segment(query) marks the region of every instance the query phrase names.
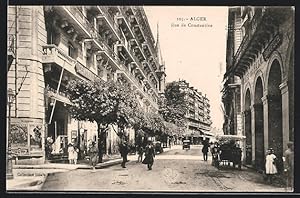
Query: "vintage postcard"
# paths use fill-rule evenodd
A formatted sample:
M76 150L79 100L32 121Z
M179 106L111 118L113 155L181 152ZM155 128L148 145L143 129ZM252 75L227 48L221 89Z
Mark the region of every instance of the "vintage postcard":
M71 192L173 192L177 193L230 192L294 192L294 96L295 6L185 6L49 5L7 5L7 98L6 191L54 192L58 191Z

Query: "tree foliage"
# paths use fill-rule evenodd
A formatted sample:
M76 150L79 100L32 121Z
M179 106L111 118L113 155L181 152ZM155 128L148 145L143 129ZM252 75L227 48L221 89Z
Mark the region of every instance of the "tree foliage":
M180 127L184 127L186 123L185 116L188 108L185 99L185 92L181 90L178 82L173 81L166 86L164 97L161 99L159 104L160 108L159 112L163 117L165 121L172 123Z
M100 80L94 82L81 80L73 80L68 83L67 89L67 93L70 100L74 105L69 106L69 110L73 118L83 121L89 121L91 122L96 121L98 125L98 131L100 125L108 126L110 124L115 124L122 130L130 124L129 118L136 116L134 112L139 108L138 102L132 90L127 85L112 81L107 82Z
M163 132L164 128L164 120L161 115L160 115L156 113L148 112L150 113L146 113L146 116L149 121L148 126L147 124L148 129L149 129L153 132L155 133L153 134L161 134Z
M139 108L133 113L134 115L132 120L131 118L132 125L133 127L136 131L143 130L145 133L146 131L148 135L152 135L162 133L164 128L164 121L161 115L156 113L149 112L145 112L140 108Z
M165 126L164 130L165 134L170 135L182 136L184 132L185 127L184 129L184 127L180 127L178 126L173 123L168 122L164 121L164 126Z

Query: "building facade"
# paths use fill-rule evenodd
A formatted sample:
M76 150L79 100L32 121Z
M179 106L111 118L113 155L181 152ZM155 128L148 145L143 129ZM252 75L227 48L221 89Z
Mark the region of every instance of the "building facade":
M98 141L96 123L83 122L72 119L66 108L66 104L71 104L65 93L67 83L72 79L82 79L92 81L97 79L121 81L130 85L134 90L141 104L145 111L158 112L158 101L159 93L164 91L165 76L164 65L160 64L155 40L153 36L145 13L142 7L136 6L8 6L8 35L9 39L8 58L8 87L13 90L15 97L11 111L12 150L20 156L37 157L45 157L45 140L50 138L54 140L53 153L65 153L68 143L72 142L80 146L81 150L85 149L89 140ZM107 131L104 152L108 154L117 152L117 137L111 128ZM134 129L127 129L130 140L134 141Z
M264 169L264 165L265 153L268 148L273 148L279 160L287 148L287 143L294 140L294 34L295 28L294 19L294 9L291 7L233 7L229 9L227 55L227 68L224 78L225 82L223 96L224 105L228 107L225 117L231 119L241 114L241 132L235 128L235 124L230 125L229 121L224 123L225 128L227 127L231 133L246 136L245 146L243 151L245 154L244 163L253 165L258 169Z
M241 95L241 81L239 77L234 75L230 75L232 76L227 76L223 85L222 93L223 93L222 97L222 101L224 105L224 111L225 113L224 118L223 131L225 135L242 135L241 126L241 99L240 101ZM229 70L233 62L233 56L236 52L241 42L241 18L240 14L235 14L239 12L240 8L231 8L228 13L228 34L227 39L226 62L226 71L230 71Z
M210 133L212 121L211 122L210 111L210 105L209 100L206 95L207 94L203 94L193 87L187 82L184 80L180 80L178 81L181 91L185 92L185 100L188 107L186 114L187 125L187 129L186 134L192 141L195 144L199 144L204 138L208 138L213 135Z

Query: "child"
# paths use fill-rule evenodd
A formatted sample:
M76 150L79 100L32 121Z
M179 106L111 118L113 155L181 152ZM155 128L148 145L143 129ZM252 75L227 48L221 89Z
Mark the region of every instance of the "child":
M273 179L273 174L274 176L277 172L277 169L275 164L276 156L274 153L274 151L271 147L270 149L268 149L266 157L266 162L265 167L267 178L267 182L268 180L271 184Z
M79 149L76 147L74 147L74 162L75 166L77 164Z
M74 150L75 152L74 147L70 142L68 145L68 154L69 164L72 164L74 161Z

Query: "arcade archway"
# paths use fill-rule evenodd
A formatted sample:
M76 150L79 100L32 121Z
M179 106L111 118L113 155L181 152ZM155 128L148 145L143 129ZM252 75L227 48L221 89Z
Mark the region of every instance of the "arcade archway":
M272 64L270 70L268 80L268 136L269 142L268 140L269 147L273 148L277 157L281 158L282 154L283 154L283 143L282 122L282 100L281 91L279 87L282 81L281 76L281 70L279 62L275 59Z
M251 110L250 108L251 104L251 100L250 91L251 90L247 89L245 97L245 127L246 145L246 164L251 164L252 162L252 139L251 122Z
M254 107L255 125L255 165L258 170L263 170L264 168L264 124L263 105L262 100L261 100L263 96L263 89L262 80L259 76L258 78L255 87Z

